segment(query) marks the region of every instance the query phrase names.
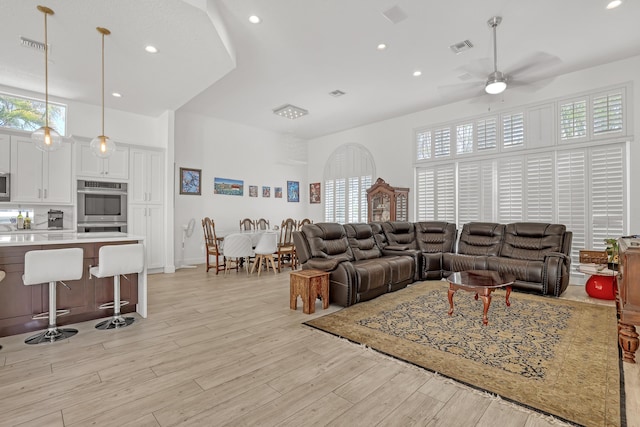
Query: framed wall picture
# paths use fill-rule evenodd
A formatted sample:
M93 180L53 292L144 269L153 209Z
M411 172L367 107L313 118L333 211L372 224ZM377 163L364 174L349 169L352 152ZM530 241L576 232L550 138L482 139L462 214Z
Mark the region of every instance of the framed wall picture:
M299 182L295 181L287 181L287 201L290 202L299 202Z
M277 198L282 198L282 187L274 187L274 197Z
M181 166L180 171L180 194L189 195L201 195L201 169L182 168Z
M244 184L243 180L237 180L224 178L220 178L216 177L214 180L214 194L229 195L239 196L243 196Z
M252 185L250 185L249 188L249 197L258 197L258 186Z
M268 186L263 186L262 189L262 197L267 197L265 198L271 197L271 188Z
M313 204L317 204L321 203L321 192L320 194L321 186L319 182L317 183L311 183L310 186L310 203Z

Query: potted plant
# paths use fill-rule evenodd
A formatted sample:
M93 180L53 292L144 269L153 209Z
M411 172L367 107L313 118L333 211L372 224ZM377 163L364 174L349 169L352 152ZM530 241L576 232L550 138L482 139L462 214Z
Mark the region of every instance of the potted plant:
M609 267L615 270L616 269L611 267L613 263L613 267L617 267L618 261L618 238L608 238L604 240L607 246L606 250L608 257L608 262L611 266Z

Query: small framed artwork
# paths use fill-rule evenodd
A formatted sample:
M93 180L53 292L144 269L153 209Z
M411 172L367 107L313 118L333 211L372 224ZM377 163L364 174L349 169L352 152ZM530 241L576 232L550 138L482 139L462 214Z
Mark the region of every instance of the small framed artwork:
M295 181L287 181L287 201L290 202L299 202L299 182Z
M258 186L252 185L250 185L249 188L249 197L258 197Z
M282 198L282 187L274 187L274 193L275 193L274 197L277 198Z
M321 192L320 194L321 186L319 182L317 183L311 183L310 186L310 203L313 204L317 204L321 203Z
M265 198L271 197L271 188L268 186L263 186L262 189L262 197L267 197Z
M189 195L201 195L201 169L196 169L184 168L180 167L180 194Z

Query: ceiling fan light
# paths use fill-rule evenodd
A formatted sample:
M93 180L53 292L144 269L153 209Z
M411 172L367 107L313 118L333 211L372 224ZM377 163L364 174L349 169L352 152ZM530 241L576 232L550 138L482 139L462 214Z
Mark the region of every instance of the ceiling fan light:
M501 72L498 71L491 74L488 79L485 86L485 92L493 95L502 93L506 89L507 85L506 80Z

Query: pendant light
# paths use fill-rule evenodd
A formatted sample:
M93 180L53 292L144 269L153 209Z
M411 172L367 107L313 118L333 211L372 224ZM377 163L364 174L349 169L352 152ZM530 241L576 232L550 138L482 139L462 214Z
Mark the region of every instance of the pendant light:
M44 29L45 37L44 36L45 53L45 126L39 128L31 134L31 138L37 148L43 151L54 151L61 147L62 142L62 138L59 133L49 126L48 86L48 54L49 44L48 46L47 16L55 14L53 10L44 6L38 5L37 9L44 14Z
M102 130L101 134L92 140L90 144L90 147L94 155L101 158L108 158L116 148L114 142L107 136L105 136L104 127L104 95L105 91L104 86L104 39L105 35L110 35L111 33L107 28L97 27L96 30L101 34L102 40L102 114L101 118L102 120Z

